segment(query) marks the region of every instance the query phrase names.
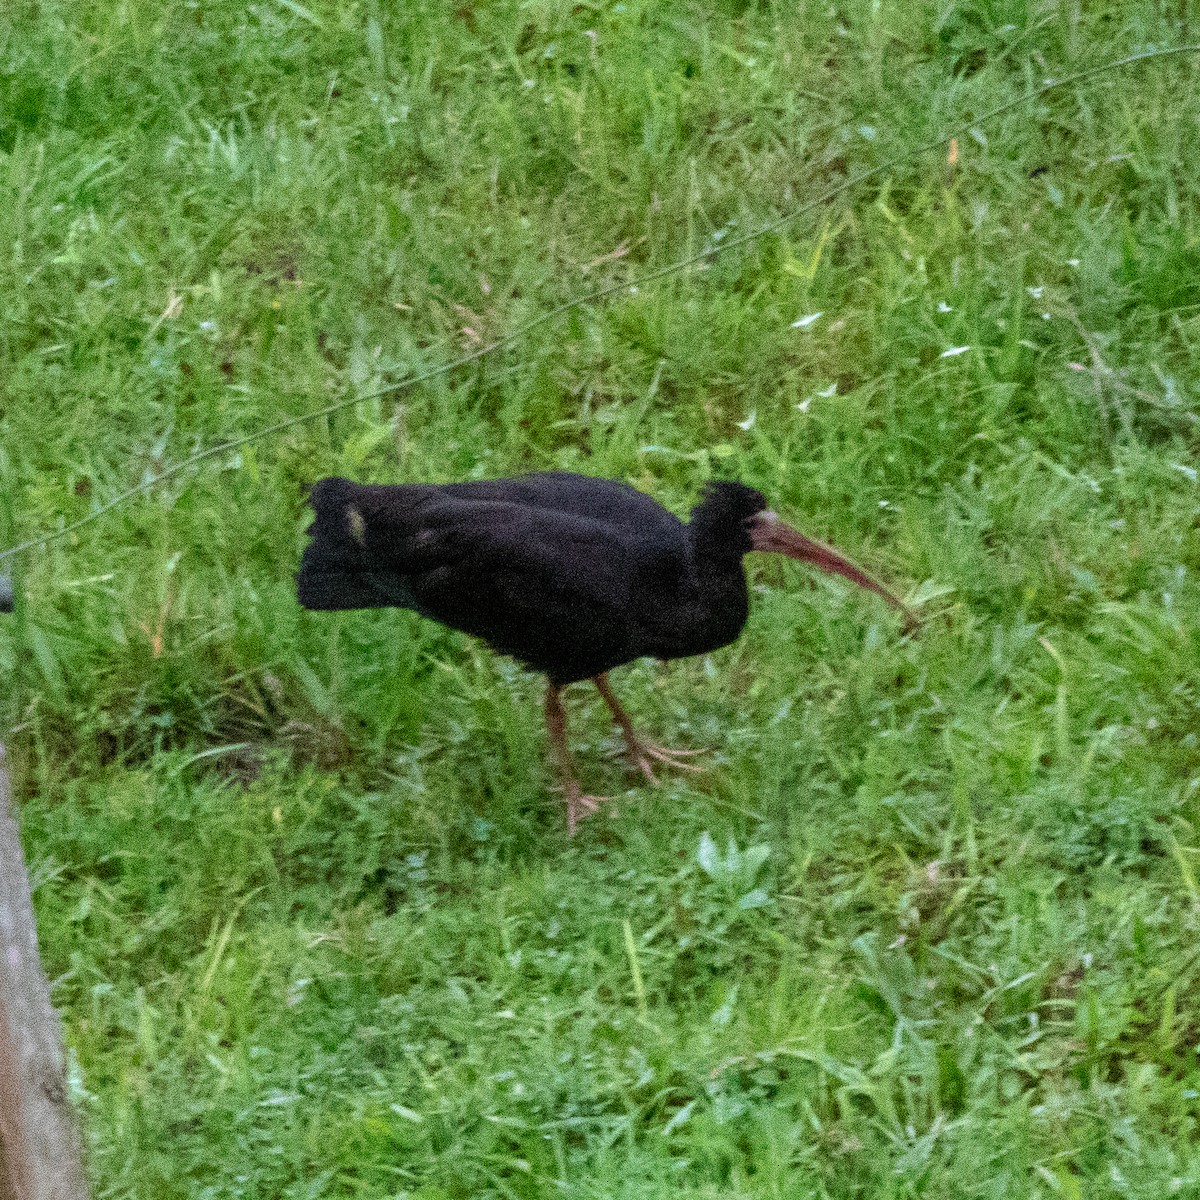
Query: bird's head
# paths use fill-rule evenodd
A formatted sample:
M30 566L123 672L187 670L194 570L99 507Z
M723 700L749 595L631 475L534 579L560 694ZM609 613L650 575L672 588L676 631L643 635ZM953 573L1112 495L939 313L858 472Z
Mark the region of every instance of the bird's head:
M690 521L693 537L699 541L707 552L737 558L753 549L750 526L755 515L768 509L768 503L762 493L753 488L735 481L712 481L705 485L700 503L692 509Z
M710 548L720 545L725 553L741 555L751 551L777 553L839 575L881 596L904 614L908 627L915 628L919 623L914 613L893 593L833 547L808 537L787 524L771 509L762 493L744 484L728 481L715 481L707 485L702 502L692 511L692 523L699 538Z

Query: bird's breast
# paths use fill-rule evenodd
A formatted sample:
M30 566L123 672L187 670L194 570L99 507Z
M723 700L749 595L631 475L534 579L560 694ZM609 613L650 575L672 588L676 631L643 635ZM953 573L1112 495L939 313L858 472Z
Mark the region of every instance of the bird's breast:
M639 655L671 659L708 653L734 642L742 631L748 616L748 599L744 578L733 580L687 581L668 593L660 589L642 597L636 607L639 614Z

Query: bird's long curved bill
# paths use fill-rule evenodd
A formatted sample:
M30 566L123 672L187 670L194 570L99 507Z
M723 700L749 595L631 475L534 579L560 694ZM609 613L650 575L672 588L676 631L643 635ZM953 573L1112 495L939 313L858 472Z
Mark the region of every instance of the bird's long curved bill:
M915 628L920 622L912 610L882 584L831 546L806 536L785 523L774 512L762 512L751 520L749 528L754 551L778 553L799 561L810 563L830 573L836 573L879 595L904 614L909 627Z

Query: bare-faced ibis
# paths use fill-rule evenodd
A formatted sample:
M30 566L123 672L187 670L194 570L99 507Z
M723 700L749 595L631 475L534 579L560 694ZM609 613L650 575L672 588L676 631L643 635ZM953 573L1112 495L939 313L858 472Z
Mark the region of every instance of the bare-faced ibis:
M555 471L508 479L449 484L365 485L332 476L315 483L309 497L315 516L297 577L299 603L311 610L403 607L477 637L549 678L544 707L551 746L566 795L569 831L603 799L583 794L571 762L561 692L571 682L592 680L624 735L629 758L652 783L654 761L686 768L683 752L669 751L641 739L607 682L609 670L643 656L666 660L707 653L735 641L748 619L748 594L742 559L750 551L776 552L839 574L879 594L914 620L901 601L842 554L784 524L756 489L736 482L711 482L686 524L645 494L624 483Z

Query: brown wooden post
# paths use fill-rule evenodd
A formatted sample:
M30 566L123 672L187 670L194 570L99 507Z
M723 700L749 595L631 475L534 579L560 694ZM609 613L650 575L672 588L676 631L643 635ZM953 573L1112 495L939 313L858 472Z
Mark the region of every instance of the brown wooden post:
M82 1167L79 1140L68 1098L65 1059L58 1016L51 1004L48 984L39 958L29 879L14 812L4 749L0 743L0 1200L87 1200L88 1192Z

